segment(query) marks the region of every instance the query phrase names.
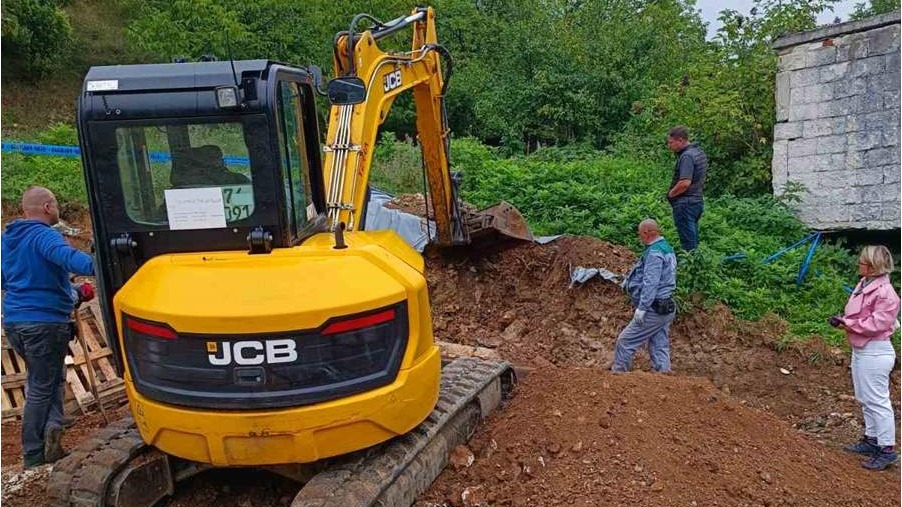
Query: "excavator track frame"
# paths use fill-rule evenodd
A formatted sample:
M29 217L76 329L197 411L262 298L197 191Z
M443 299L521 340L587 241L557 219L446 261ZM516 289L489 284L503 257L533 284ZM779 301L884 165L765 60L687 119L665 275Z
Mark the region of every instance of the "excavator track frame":
M409 432L388 442L348 455L311 464L321 471L304 484L292 502L291 507L410 506L447 465L450 453L456 446L467 442L484 419L512 394L517 381L513 366L505 361L470 358L458 358L443 367L439 400L425 421ZM167 456L143 441L131 417L126 417L97 432L52 468L47 490L50 507L149 507L173 492L173 484L211 467Z

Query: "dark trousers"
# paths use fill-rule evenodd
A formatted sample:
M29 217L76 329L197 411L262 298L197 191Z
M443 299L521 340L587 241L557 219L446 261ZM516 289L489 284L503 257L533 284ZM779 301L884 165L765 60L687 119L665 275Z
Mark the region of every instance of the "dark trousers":
M698 224L703 212L703 202L676 202L672 204L674 221L679 237L682 248L687 251L691 251L697 248L698 244L698 233L699 229Z
M64 360L68 349L68 343L73 334L73 329L70 323L33 323L11 323L3 326L8 341L15 351L25 360L27 372L25 389L26 401L23 415L22 432L22 445L24 455L29 458L44 458L44 433L50 427L63 427L63 405L65 374Z

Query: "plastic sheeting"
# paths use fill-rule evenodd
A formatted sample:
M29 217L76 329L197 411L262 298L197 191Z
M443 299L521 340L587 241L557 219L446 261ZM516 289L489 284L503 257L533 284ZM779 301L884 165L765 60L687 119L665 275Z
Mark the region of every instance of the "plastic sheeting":
M393 199L392 195L372 187L367 207L366 218L366 230L393 230L403 238L408 244L419 252L423 252L428 243L430 238L435 236L435 227L433 222L429 221L427 230L426 219L399 209L392 209L384 206Z
M582 284L594 277L598 276L605 280L618 284L622 281L623 275L612 272L604 268L598 268L594 267L588 268L580 266L577 266L570 269L571 288L576 284Z

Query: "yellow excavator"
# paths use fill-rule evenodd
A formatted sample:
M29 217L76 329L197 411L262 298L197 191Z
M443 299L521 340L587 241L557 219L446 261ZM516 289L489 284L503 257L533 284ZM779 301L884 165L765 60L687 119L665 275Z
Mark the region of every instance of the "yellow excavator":
M469 438L478 422L497 407L516 381L509 363L466 358L444 363L433 337L423 258L392 231L366 231L368 174L378 129L398 94L412 90L437 245L452 247L499 235L531 239L520 213L505 203L481 212L464 211L449 163L449 134L443 101L452 66L448 52L437 43L434 10L419 7L410 14L385 23L363 13L334 38L335 77L325 87L331 106L326 142L321 144L314 96L323 85L320 71L264 60L180 62L90 68L78 101L78 133L93 222L101 305L132 415L99 431L55 465L47 485L51 506L150 506L173 492L175 483L211 467L263 467L303 483L292 505L410 505L445 466L451 449ZM406 28L414 32L410 52L384 53L376 42Z

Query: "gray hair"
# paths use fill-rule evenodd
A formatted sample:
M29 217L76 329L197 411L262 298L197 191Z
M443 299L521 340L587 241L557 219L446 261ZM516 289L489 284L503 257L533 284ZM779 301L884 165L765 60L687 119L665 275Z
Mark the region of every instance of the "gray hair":
M675 126L668 131L667 136L675 139L686 140L688 141L689 137L689 132L686 126L679 125Z
M882 245L866 245L862 250L860 254L859 261L865 263L873 269L875 275L881 275L893 272L894 264L892 255L888 248Z
M650 229L656 232L661 232L657 221L651 218L646 218L639 223L638 229L641 230L646 229Z

